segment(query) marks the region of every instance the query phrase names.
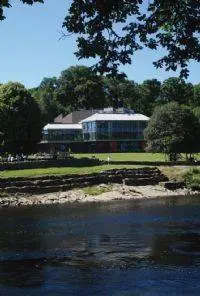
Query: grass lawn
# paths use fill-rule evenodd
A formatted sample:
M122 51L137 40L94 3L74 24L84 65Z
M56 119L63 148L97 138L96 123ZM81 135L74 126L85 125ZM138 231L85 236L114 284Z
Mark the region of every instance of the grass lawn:
M127 169L143 167L145 166L133 165L100 165L102 166L84 167L62 167L44 168L36 169L14 170L7 170L0 173L0 178L13 178L20 177L25 178L27 177L36 178L39 176L62 175L75 174L85 174L96 173L100 172L104 170L115 169L120 169L125 168ZM192 169L192 167L182 166L177 167L177 166L172 167L166 166L162 166L158 167L164 175L165 175L170 179L181 180L179 181L183 180L183 176L186 172L188 169Z
M109 188L109 186L105 187L95 186L91 186L83 188L83 192L86 194L94 196L96 195L100 195L100 194L108 192L112 190L112 189L111 185Z
M120 169L121 168L135 168L140 166L129 165L127 166L121 165L103 165L101 166L80 167L62 167L44 168L34 169L14 170L8 170L1 172L0 173L0 178L6 178L25 177L23 178L30 177L35 177L49 175L57 175L78 174L84 174L97 173L103 170L107 170L116 168Z
M181 166L176 167L178 166L171 167L173 166L168 167L170 166L160 166L158 167L161 172L166 176L170 179L168 180L184 181L184 176L186 172L192 168L193 167Z
M109 156L111 161L144 161L148 162L159 161L165 161L167 160L165 154L161 153L97 153L95 154L73 154L74 157L78 158L87 157L91 158L95 155L96 158L107 161L108 156Z
M24 178L28 177L37 178L38 176L57 175L80 174L84 174L97 173L103 170L113 169L132 168L143 167L140 165L110 165L107 164L98 166L70 167L61 167L41 168L35 169L13 170L7 170L0 172L0 178L12 178L20 177ZM95 155L96 158L107 161L107 157L109 156L111 161L144 161L148 162L159 161L165 161L165 155L161 153L100 153ZM169 177L169 179L176 179L180 180L183 178L182 176L188 168L187 166L181 167L168 167L159 167L163 173ZM91 157L95 154L71 154L77 158L87 157Z

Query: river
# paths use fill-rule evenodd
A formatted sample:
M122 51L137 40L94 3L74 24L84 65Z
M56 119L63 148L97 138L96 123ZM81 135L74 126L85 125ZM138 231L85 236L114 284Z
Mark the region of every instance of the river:
M175 295L199 295L200 291L200 197L174 198L139 201L124 201L100 204L50 206L40 206L27 208L7 209L0 210L0 296L34 296L46 295L51 296L68 295L87 296L104 295L128 296Z

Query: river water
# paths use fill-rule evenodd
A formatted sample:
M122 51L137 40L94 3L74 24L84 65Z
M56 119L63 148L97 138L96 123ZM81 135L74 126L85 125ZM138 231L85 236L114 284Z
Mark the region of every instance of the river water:
M114 295L118 296L165 295L200 295L200 197L190 198L180 198L179 197L146 201L123 201L106 204L90 204L79 206L44 206L38 207L0 210L0 295L12 296L46 295L50 296L69 295Z

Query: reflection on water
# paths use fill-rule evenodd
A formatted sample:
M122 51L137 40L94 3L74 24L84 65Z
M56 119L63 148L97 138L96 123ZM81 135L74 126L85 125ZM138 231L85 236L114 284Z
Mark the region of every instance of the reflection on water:
M200 205L198 198L176 198L164 200L128 202L127 201L100 205L86 205L78 207L70 206L36 207L24 209L5 209L0 211L0 295L53 295L167 295L199 295L200 281L200 219L199 215ZM188 287L188 281L193 284Z

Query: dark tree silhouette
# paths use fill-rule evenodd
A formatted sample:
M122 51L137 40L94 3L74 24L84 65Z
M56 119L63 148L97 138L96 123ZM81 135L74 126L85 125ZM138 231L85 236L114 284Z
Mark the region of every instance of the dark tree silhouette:
M113 75L124 75L118 72L118 68L120 64L130 64L132 55L137 51L145 47L155 50L160 47L165 49L165 55L158 60L154 62L155 67L160 68L165 67L166 71L171 70L175 71L180 68L180 77L187 77L189 73L187 68L190 60L200 61L200 45L199 41L200 25L199 21L200 17L200 1L194 0L151 0L147 1L143 0L72 0L68 14L63 23L66 33L73 33L78 34L77 42L78 48L76 54L78 58L83 58L98 57L99 61L94 68L101 73L105 73ZM10 0L0 0L0 20L4 19L3 12L3 8L10 7ZM23 3L30 4L37 2L43 3L43 0L21 0Z

